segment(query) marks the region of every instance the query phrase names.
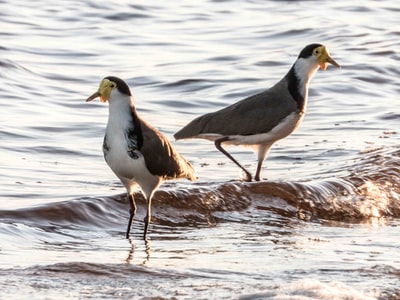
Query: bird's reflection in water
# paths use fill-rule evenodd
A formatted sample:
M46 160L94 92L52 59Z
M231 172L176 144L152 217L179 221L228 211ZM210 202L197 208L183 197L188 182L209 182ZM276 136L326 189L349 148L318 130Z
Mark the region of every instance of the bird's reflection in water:
M131 246L130 250L129 251L127 259L126 257L126 262L129 264L133 262L135 250L135 246L132 238L130 238L128 239ZM144 266L150 259L151 249L150 242L147 240L144 241L145 245L145 249L146 257L144 261L142 263Z
M131 247L129 251L128 256L126 260L126 261L129 265L133 260L134 256L134 252L135 248L133 241L130 237L129 239L128 239L131 246Z

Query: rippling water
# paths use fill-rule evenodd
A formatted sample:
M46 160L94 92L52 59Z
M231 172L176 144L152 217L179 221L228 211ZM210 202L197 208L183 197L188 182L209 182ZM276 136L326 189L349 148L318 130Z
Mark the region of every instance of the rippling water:
M399 142L400 44L399 9L397 1L196 1L130 3L126 1L0 1L0 76L1 80L0 167L0 299L43 299L84 298L107 299L400 299L400 151ZM145 203L138 192L139 209L130 240L123 238L129 211L123 188L104 162L101 147L108 110L99 102L88 104L83 101L93 93L104 76L115 75L125 79L132 88L138 112L169 137L196 116L215 110L269 87L286 73L303 47L312 42L325 43L342 68L318 72L311 84L307 114L300 129L274 146L264 166L264 182L243 183L238 168L217 151L210 142L197 140L174 144L192 163L200 176L198 182L168 182L155 194L149 243L141 241ZM242 148L230 148L235 156L254 172L256 166L255 155Z

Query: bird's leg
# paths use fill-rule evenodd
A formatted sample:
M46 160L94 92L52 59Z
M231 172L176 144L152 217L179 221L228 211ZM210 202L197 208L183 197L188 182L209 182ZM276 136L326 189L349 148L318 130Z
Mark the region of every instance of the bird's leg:
M136 212L136 206L135 201L133 195L128 193L128 200L130 205L130 209L129 211L130 215L128 223L128 225L126 233L126 237L128 240L129 236L132 222Z
M249 183L252 179L251 173L248 171L236 160L223 148L221 144L224 142L229 140L229 137L224 137L219 139L218 139L214 142L217 149L225 155L231 160L240 168L244 171L247 177L246 181L249 181Z
M255 175L255 179L256 181L260 181L260 177L261 173L262 165L268 153L271 146L272 145L260 145L258 151L258 161L256 173Z
M151 197L148 198L147 207L147 213L144 219L145 226L144 231L143 239L146 241L147 241L147 237L148 227L151 221Z
M260 181L260 175L263 161L258 161L257 168L255 176L255 181Z

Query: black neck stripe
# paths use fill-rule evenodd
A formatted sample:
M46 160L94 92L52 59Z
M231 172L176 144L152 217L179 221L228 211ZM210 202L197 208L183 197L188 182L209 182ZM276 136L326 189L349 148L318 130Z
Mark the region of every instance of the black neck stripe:
M304 108L305 100L304 96L300 94L299 89L300 81L295 73L294 64L289 71L286 76L288 87L290 93L296 102L299 110L303 110Z
M133 128L134 134L136 138L138 150L139 149L140 151L143 145L143 137L140 120L134 107L132 107L132 122L134 126Z

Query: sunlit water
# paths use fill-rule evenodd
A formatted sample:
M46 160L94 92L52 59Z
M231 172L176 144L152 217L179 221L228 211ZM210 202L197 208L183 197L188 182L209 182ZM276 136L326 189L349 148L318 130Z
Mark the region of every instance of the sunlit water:
M0 1L0 97L1 101L0 146L0 299L60 299L67 298L120 299L157 297L163 299L400 299L400 215L399 78L400 44L399 9L397 1L198 1L129 3L122 1L21 1ZM197 140L175 143L176 148L196 167L199 179L196 183L182 181L165 183L155 195L149 243L141 241L145 205L143 198L137 193L138 209L130 241L123 238L129 212L123 188L104 162L101 147L108 111L107 106L98 102L86 103L85 99L94 92L103 76L114 75L125 79L132 88L139 114L169 137L196 116L218 109L269 87L286 73L303 47L312 42L324 43L343 68L318 71L311 84L307 114L298 131L274 146L264 166L262 183L246 183L239 181L243 174L207 141ZM234 156L254 173L256 165L255 155L244 148L230 148Z

